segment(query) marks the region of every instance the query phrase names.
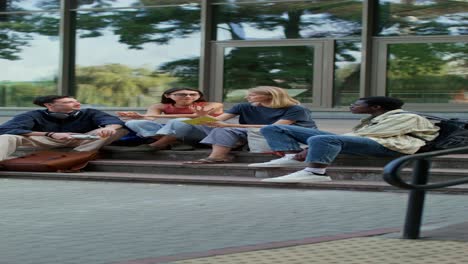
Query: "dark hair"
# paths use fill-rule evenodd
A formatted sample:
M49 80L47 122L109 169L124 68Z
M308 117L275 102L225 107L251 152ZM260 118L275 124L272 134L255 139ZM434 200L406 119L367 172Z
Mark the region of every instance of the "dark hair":
M164 104L175 104L175 101L170 98L166 97L166 95L170 95L172 93L182 90L186 90L195 91L199 93L200 97L195 101L193 102L205 102L204 94L200 91L196 89L192 88L184 87L174 87L164 91L161 97L161 103Z
M69 98L72 96L64 95L47 95L45 96L40 96L36 97L33 101L33 103L39 106L45 107L45 104L49 103L53 103L55 100L65 98Z
M404 102L401 100L397 98L388 97L384 96L373 96L369 97L365 97L358 99L363 101L369 106L377 106L375 105L381 106L384 110L388 110L389 111L399 109L403 106Z

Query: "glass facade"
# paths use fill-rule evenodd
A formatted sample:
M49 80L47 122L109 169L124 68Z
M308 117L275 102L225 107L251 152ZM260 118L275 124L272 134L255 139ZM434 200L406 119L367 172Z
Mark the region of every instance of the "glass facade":
M314 46L285 46L283 47L256 47L226 48L225 51L223 81L224 79L224 90L223 101L228 102L239 102L243 101L246 94L246 89L261 85L274 86L280 87L286 89L290 95L304 103L313 103L312 84L313 77Z
M389 45L387 73L387 91L388 95L400 98L409 103L468 103L468 43L412 43L410 44L395 44Z
M213 39L218 40L242 40L265 39L284 39L307 38L339 37L350 36L361 36L362 1L326 0L319 0L317 1L256 1L244 2L240 1L218 2L214 4L214 21L216 29Z
M379 12L378 35L385 36L422 35L468 35L468 1L464 0L414 0L410 1L400 0L380 0Z
M190 0L78 0L75 2L76 8L82 9L109 8L132 7L139 7L158 6L162 6L164 5L169 6L183 4L193 4L198 5L198 1Z
M58 10L60 7L60 0L1 0L0 3L0 10L1 12L10 11L23 11L54 10Z
M39 12L34 13L6 14L0 14L0 69L0 107L22 107L33 106L31 102L34 97L45 94L57 93L57 87L59 63L59 13Z
M272 85L282 87L308 107L347 111L347 106L357 98L365 96L384 95L399 97L418 107L433 104L444 104L465 111L467 87L468 1L464 0L215 0L211 1L191 0L7 0L0 3L0 107L32 107L32 97L45 94L70 94L77 97L82 103L97 107L142 108L159 101L162 91L170 87L183 86L203 89L209 100L234 103L243 101L245 89L259 85Z
M335 47L334 79L333 102L335 106L347 106L360 97L359 92L360 69L361 61L361 55L360 51L362 47L361 42L349 41L337 41Z
M179 86L198 87L200 44L200 8L181 6L166 6L152 8L130 9L117 9L110 11L77 11L76 38L75 93L80 100L88 104L99 106L143 107L159 101L159 97L165 89L175 85Z

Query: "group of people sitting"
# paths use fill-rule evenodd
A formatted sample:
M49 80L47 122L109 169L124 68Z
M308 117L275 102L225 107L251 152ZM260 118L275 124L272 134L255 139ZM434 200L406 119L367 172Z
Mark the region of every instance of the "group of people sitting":
M276 167L304 165L305 169L280 177L263 179L270 182L294 182L327 181L332 180L326 174L326 169L340 153L346 154L388 157L414 153L438 135L438 128L425 118L414 113L406 112L401 109L403 102L399 99L381 96L361 98L350 106L351 112L357 114L370 114L351 133L340 135L318 130L310 111L290 96L284 89L270 86L259 86L248 90L245 103L239 103L224 112L222 103L206 102L201 91L185 87L168 89L162 94L161 103L150 106L145 114L134 112L118 112L118 117L96 109L81 109L80 103L72 97L55 95L36 97L34 103L47 109L30 111L17 115L0 126L0 160L8 159L21 145L42 149L62 147L72 147L74 151L83 151L96 150L117 140L126 135L130 129L140 137L153 139L146 147L155 151L173 148L179 142L190 145L202 144L211 146L212 150L208 157L185 163L194 164L206 164L232 162L230 151L248 143L248 130L259 129L272 151L283 157L264 163L248 164L255 167ZM211 121L201 124L192 124L184 121L197 117L211 116ZM83 134L99 136L95 139L76 137ZM237 123L227 121L238 117Z

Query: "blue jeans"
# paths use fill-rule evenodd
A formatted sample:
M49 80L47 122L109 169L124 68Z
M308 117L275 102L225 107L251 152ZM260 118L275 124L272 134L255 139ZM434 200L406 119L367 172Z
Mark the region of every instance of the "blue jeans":
M125 124L128 128L137 133L138 136L143 137L148 137L161 136L168 135L177 137L178 140L189 144L196 144L208 134L197 126L193 126L180 121L186 120L190 118L176 118L170 120L165 124L160 124L153 121L147 120L131 120L126 122Z
M339 154L345 154L384 157L393 157L403 155L401 153L388 149L375 141L364 137L340 135L314 129L288 125L269 125L260 130L265 137L272 150L277 151L296 151L301 150L298 142L309 145L306 161L308 163L331 164Z
M153 121L147 120L130 120L125 123L126 127L133 131L137 133L138 136L143 137L151 137L156 135L157 131L159 131L164 125L165 124L160 124Z
M180 121L182 121L188 118L179 118L170 121L155 134L160 135L169 135L176 136L178 140L192 144L197 143L215 145L219 145L232 148L239 146L237 142L246 142L247 134L247 130L240 128L217 128L200 125L190 125Z
M197 144L201 140L206 137L209 132L209 128L202 126L196 126L184 123L183 120L187 120L191 118L177 118L171 120L166 123L166 125L156 132L156 136L165 136L163 135L175 136L178 140L188 144Z
M235 148L244 145L247 141L247 128L231 128L227 127L225 128L211 128L207 127L209 133L207 135L200 143L204 144L217 145L226 147L231 148Z

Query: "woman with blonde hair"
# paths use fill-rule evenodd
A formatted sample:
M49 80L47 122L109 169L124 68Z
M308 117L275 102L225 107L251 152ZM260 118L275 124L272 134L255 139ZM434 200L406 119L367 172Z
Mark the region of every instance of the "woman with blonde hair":
M192 126L190 131L185 130L185 133L189 133L192 137L196 135L201 138L200 143L207 144L212 146L212 152L208 157L199 160L186 162L192 164L215 163L229 162L233 160L228 154L233 148L237 148L247 143L247 132L248 128L260 128L272 124L294 125L312 128L316 128L315 122L311 118L310 112L307 108L300 106L299 102L288 95L286 91L279 87L267 86L259 86L248 90L246 98L248 102L237 104L219 116L215 117L218 121L205 124ZM182 132L174 130L172 134L167 134L152 145L158 145L159 148L164 148L165 144L169 144L177 139L175 135L180 137ZM238 124L222 122L235 117L239 118ZM199 115L203 115L202 111L199 111Z

